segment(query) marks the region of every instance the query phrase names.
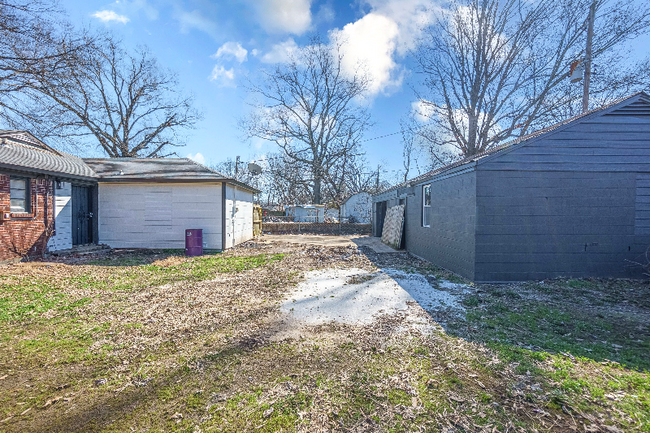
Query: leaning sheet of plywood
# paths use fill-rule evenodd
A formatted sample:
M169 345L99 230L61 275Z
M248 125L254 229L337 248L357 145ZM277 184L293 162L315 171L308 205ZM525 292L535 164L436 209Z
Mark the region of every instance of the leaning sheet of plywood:
M403 227L405 205L399 205L389 208L387 211L384 224L382 236L382 242L387 245L395 249L399 249L401 242Z

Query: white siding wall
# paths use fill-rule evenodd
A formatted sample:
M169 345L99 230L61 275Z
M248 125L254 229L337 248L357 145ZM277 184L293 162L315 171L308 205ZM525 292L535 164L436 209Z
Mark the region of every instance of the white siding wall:
M231 185L227 185L226 190L226 247L229 248L253 238L253 194L249 192Z
M63 181L61 189L55 189L55 221L56 235L51 237L48 242L48 247L49 251L54 251L72 248L72 214L71 191L71 184Z
M354 217L359 223L370 223L372 210L372 196L368 193L362 192L351 196L341 208L341 217L344 218Z
M220 183L181 184L139 183L121 184L99 183L99 242L115 248L166 248L183 249L185 245L185 229L203 229L204 248L213 249L222 249L222 188Z

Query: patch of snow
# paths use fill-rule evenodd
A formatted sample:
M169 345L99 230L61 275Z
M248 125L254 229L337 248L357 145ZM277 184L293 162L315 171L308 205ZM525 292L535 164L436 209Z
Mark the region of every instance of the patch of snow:
M452 309L464 313L464 309L454 294L433 287L423 275L388 269L373 273L360 269L327 269L309 272L305 275L306 281L300 283L289 297L281 306L281 311L289 315L294 319L310 325L324 324L333 321L351 324L369 324L378 316L384 314L391 315L408 310L410 303L417 302L424 310L441 309ZM419 322L423 319L413 321Z

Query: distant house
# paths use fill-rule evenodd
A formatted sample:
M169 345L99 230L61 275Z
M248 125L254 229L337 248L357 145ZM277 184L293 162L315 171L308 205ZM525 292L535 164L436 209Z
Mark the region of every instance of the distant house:
M0 130L0 262L19 259L28 256L40 255L46 251L67 249L78 243L83 236L88 236L88 222L92 216L93 211L87 200L96 186L97 176L81 159L53 149L26 131Z
M372 197L370 193L365 192L361 192L350 196L345 200L341 206L341 217L343 221L367 224L371 223L372 209Z
M253 195L259 191L247 185L228 178L222 174L187 159L82 159L53 149L26 131L0 130L0 263L88 244L105 244L117 248L185 248L185 229L203 229L204 248L223 250L253 237Z
M110 159L84 159L85 163L98 175L97 211L98 217L96 221L99 242L115 248L184 248L185 229L203 229L203 248L220 250L232 247L253 237L253 195L260 190L228 178L222 174L186 158L164 158L152 159L114 158Z
M325 209L324 205L307 204L305 205L295 205L285 206L285 216L292 217L294 222L314 222L323 223L325 220Z
M626 260L640 260L650 244L650 95L639 93L627 98L570 119L490 150L420 176L373 197L373 233L380 237L387 208L405 203L404 244L408 252L475 281L484 282L538 280L556 277L616 277L636 275L627 265Z

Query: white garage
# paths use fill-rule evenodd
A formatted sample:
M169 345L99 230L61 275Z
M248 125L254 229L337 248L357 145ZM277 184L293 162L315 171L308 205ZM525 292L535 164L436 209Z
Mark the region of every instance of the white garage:
M108 159L83 159L98 176L97 209L98 221L97 226L99 243L108 245L113 248L162 248L181 249L185 247L185 229L203 229L203 248L221 250L232 247L253 237L253 197L260 190L226 177L220 173L186 158L162 158L156 159L112 158Z

